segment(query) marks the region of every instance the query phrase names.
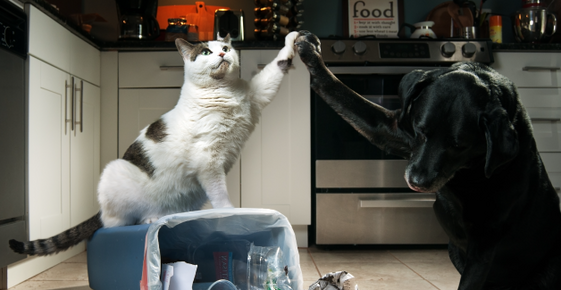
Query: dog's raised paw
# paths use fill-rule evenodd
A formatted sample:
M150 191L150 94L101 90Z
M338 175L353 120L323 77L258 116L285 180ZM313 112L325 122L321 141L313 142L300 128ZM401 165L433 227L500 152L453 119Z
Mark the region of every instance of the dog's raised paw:
M321 44L319 39L313 34L307 31L303 30L304 31L299 31L299 34L295 41L296 46L301 59L305 64L309 67L317 65L317 63L321 58Z

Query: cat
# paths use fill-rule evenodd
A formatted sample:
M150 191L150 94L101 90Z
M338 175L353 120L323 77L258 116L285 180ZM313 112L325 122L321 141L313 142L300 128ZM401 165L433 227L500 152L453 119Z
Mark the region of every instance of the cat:
M27 242L9 241L10 247L17 253L43 256L63 251L90 237L99 228L151 223L166 215L201 209L209 200L213 208L228 208L233 206L229 200L226 184L226 175L237 159L243 146L259 120L262 109L273 100L285 75L291 66L294 55L294 42L299 33L293 32L286 36L285 45L274 60L266 66L248 82L239 78L239 56L232 46L229 34L222 40L193 44L179 38L175 42L178 50L184 61L184 81L177 106L143 129L121 159L110 161L102 172L98 186L99 213L82 223L54 237Z

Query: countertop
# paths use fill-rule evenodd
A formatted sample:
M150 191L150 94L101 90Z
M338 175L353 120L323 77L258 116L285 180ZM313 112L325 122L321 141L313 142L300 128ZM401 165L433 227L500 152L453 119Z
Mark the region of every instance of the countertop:
M86 32L80 29L78 25L59 14L57 10L52 7L46 2L42 0L21 0L25 4L29 4L33 5L40 10L65 27L73 33L97 48L103 51L163 51L167 50L172 51L176 50L175 44L172 42L159 41L131 40L111 42L106 42L96 39ZM544 43L540 44L534 43L506 43L500 44L494 43L492 47L494 52L536 52L561 51L561 43ZM282 41L268 41L250 40L248 41L235 41L231 44L237 49L273 49L282 48L284 44Z

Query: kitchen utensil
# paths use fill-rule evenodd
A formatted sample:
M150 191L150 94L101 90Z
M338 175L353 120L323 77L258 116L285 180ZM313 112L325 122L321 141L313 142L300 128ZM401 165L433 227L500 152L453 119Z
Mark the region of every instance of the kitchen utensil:
M477 27L473 26L466 26L462 31L462 37L468 39L473 39L477 38Z
M159 36L160 32L159 24L156 18L158 4L158 0L117 0L117 4L120 12L120 26L121 30L119 38L122 39L153 39Z
M453 34L451 31L452 18L448 12L448 5L453 1L448 1L437 5L431 10L425 20L428 21L433 21L435 24L431 28L435 33L437 37L441 38L458 37L460 34L460 30L457 28ZM464 14L469 13L469 9L465 8L462 8ZM459 19L458 21L453 21L459 23Z
M523 8L514 13L513 18L513 22L515 38L518 42L544 42L556 32L557 19L555 15L542 6L539 0L526 0L524 3Z
M214 39L223 38L230 34L231 40L234 41L244 41L244 15L242 10L234 11L226 9L215 10L214 36Z
M448 13L453 20L455 24L455 26L460 27L461 31L466 25L460 20L459 13L459 6L453 2L452 2L447 6L448 12Z
M419 22L414 24L416 30L411 34L410 38L431 38L436 39L437 37L433 30L430 28L434 25L434 21L425 21L423 22Z

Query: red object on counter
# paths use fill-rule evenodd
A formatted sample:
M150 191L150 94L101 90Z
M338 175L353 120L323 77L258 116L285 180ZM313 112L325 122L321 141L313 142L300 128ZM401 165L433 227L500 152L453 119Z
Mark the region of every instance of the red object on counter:
M195 5L178 5L160 6L158 7L157 18L161 30L167 29L168 25L168 18L185 18L188 24L194 24L197 26L199 34L199 41L206 41L214 39L214 15L216 10L221 9L229 9L229 7L205 5L206 3L197 1Z

